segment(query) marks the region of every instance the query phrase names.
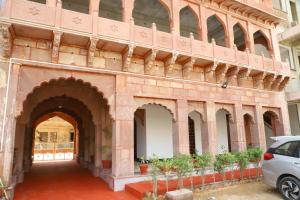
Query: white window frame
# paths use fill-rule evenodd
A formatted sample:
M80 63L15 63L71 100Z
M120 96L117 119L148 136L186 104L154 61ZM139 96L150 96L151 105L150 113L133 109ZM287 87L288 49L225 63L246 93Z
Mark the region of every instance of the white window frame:
M290 68L292 70L296 70L296 66L294 65L293 56L294 58L293 54L292 49L291 47L280 44L279 46L283 48L288 49L289 53Z

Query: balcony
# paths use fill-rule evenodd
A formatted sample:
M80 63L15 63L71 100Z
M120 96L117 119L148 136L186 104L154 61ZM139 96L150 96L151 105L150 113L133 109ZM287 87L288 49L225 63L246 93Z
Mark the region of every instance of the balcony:
M42 27L46 27L51 30L55 30L59 29L64 32L87 37L96 37L103 41L118 43L125 45L133 44L139 47L150 50L155 50L163 53L167 57L171 54L175 54L185 58L193 57L197 60L195 64L200 64L203 60L212 62L217 61L217 62L250 69L256 71L263 71L275 74L284 74L289 77L290 71L288 63L283 63L274 59L256 55L246 51L239 51L235 48L230 48L219 46L215 44L196 40L191 36L190 38L182 37L177 34L158 31L155 25L151 28L147 28L134 25L133 20L128 23L116 21L100 17L57 8L49 7L48 5L31 2L24 0L13 0L11 6L11 11L9 17L13 23L24 25ZM244 0L242 4L254 4Z

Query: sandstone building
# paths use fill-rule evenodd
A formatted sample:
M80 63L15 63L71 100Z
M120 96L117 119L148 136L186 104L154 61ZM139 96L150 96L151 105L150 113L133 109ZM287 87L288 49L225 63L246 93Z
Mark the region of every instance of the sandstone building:
M290 134L289 117L283 91L290 78L290 68L288 63L281 61L275 28L281 21L286 19L286 15L273 9L271 0L130 0L2 0L1 9L0 122L0 174L6 183L18 183L23 181L24 172L28 171L32 163L32 153L35 129L38 124L54 116L59 116L74 125L78 148L77 159L81 165L90 169L94 175L105 179L114 190L122 190L125 183L142 180L143 176L135 172L135 160L142 155L148 158L155 154L162 158L181 153L208 152L216 154L226 151L240 151L252 146L258 146L265 149L269 142L269 137ZM112 160L111 170L103 170L101 160Z

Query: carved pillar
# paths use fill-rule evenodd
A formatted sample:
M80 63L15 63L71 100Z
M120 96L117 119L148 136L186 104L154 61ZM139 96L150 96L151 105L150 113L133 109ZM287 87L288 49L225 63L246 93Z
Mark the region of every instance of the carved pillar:
M244 132L244 125L242 111L242 104L235 104L234 107L233 119L230 121L230 125L231 147L231 151L234 152L242 151L246 149L246 142Z
M247 22L248 33L249 37L249 47L250 53L256 54L255 53L254 43L253 32L253 24L252 26L251 22Z
M189 154L189 140L188 121L188 105L187 100L183 100L179 99L181 100L177 100L176 106L177 110L177 118L175 124L174 123L175 126L173 130L174 131L173 136L173 149L174 155L179 154Z
M135 103L133 97L127 93L126 88L126 76L122 75L116 75L116 89L115 100L116 104L115 113L115 117L113 122L112 141L112 175L116 177L127 176L132 176L134 173L134 117Z
M200 15L201 31L201 38L203 42L208 42L207 33L207 28L206 19L205 10L206 8L202 5L200 3L200 8L199 6L200 11Z
M132 12L134 8L134 0L123 0L123 18L124 22L129 23L130 23L130 19L132 18Z
M59 53L59 49L61 41L61 38L63 33L59 31L53 31L53 35L54 35L53 39L52 52L52 62L54 63L58 63Z
M227 32L228 35L227 40L229 46L227 47L232 48L233 48L234 44L234 35L233 31L232 16L229 14L226 15L227 22L227 26L226 26L228 30L227 29L228 34Z
M9 30L10 26L10 24L6 24L2 23L0 25L0 56L1 60L5 60L9 58L11 54L11 35Z
M179 17L180 9L180 1L176 0L172 0L172 11L170 17L171 30L175 30L173 31L178 35L180 35L180 15Z
M13 163L14 151L15 134L16 126L16 118L15 114L16 110L16 97L18 85L20 66L19 64L12 64L11 68L10 81L7 86L9 92L8 96L8 100L6 103L4 113L6 113L4 122L4 126L3 135L1 135L1 139L4 139L1 142L2 149L3 153L3 158L0 160L3 160L3 168L1 173L3 180L5 184L10 185L11 183Z
M262 148L264 150L266 150L266 145L265 130L264 123L262 106L258 105L255 108L255 114L254 119L256 123L256 125L253 133L256 133L256 137L257 136L255 140L253 140L253 145Z
M93 20L93 24L92 31L93 35L97 35L98 29L98 23L94 23L98 21L99 12L99 8L100 0L91 0L89 4L89 14L92 15Z
M214 155L217 153L217 138L216 117L215 104L216 103L209 101L205 103L205 109L206 121L204 121L202 131L203 129L202 136L202 141L203 151L211 154Z
M17 181L16 179L16 183L20 183L23 182L24 171L23 166L24 148L24 144L26 127L25 123L19 122L16 127L15 146L16 152L17 152L15 165L14 170L14 175L16 175Z

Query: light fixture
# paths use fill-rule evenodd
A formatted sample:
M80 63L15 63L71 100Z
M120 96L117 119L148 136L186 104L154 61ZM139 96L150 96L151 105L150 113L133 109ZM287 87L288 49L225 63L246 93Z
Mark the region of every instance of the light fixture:
M64 106L61 105L59 105L58 108L60 109Z
M227 89L228 83L227 81L226 81L224 81L221 86L221 87L225 89L226 87Z

